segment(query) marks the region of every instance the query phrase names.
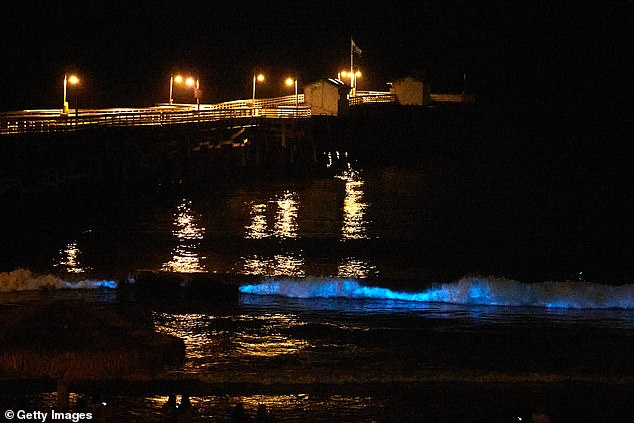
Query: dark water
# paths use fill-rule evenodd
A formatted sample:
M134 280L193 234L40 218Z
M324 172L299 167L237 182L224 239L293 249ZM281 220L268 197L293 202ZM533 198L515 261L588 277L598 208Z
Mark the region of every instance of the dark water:
M199 421L228 421L230 408L240 400L252 414L259 403L267 404L279 421L517 421L542 404L556 421L596 421L603 416L613 420L632 421L634 302L629 241L619 210L613 212L602 189L572 189L568 182L550 183L535 170L522 174L495 166L514 166L508 161L477 160L468 155L447 155L403 164L368 167L353 162L330 177L230 185L209 184L209 190L193 192L183 185L168 194L122 192L113 196L70 193L12 199L4 205L1 271L8 272L20 267L41 274L62 275L53 283L65 289L64 280L88 278L87 286L99 280L132 275L139 270L231 275L237 294L223 301L180 288L175 295L158 292L150 298L103 288L40 293L29 291L1 293L2 302L24 302L48 296L81 297L119 307L137 307L147 312L157 330L184 338L188 356L183 368L168 370L160 377L268 387L266 392L199 393L191 397ZM108 406L116 421L158 421L167 391L146 396L110 394ZM41 284L35 276L2 273L0 279L4 290ZM50 394L21 396L10 392L4 402L22 400L34 407L47 407L55 401ZM297 392L270 393L275 385L297 384ZM322 393L313 386L326 386Z

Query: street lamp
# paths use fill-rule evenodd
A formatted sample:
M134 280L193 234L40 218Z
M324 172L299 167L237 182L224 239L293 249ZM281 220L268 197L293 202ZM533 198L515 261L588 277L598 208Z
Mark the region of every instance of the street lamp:
M169 104L172 105L173 103L173 87L174 83L179 84L184 83L189 87L194 87L194 95L197 100L197 109L200 110L200 91L199 86L200 86L198 78L188 77L184 80L180 74L175 75L171 75L170 80L170 89Z
M356 72L348 71L342 70L344 71L339 72L338 75L338 79L342 78L349 78L350 80L351 91L351 95L354 96L356 95L356 82L357 78L361 77L362 73L358 70Z
M68 114L69 109L69 105L67 101L67 84L76 85L79 83L79 78L75 75L70 75L65 74L64 76L63 87L63 114ZM76 114L77 112L77 103L76 105Z
M295 111L297 114L298 104L298 82L296 78L288 77L285 82L287 86L293 86L294 84L295 96L295 107L296 111Z
M260 73L256 75L256 73L254 73L253 78L253 87L252 106L254 110L255 108L255 100L256 86L256 82L263 82L265 79L264 75Z
M197 110L200 110L200 96L199 79L197 76L194 80L194 78L190 76L186 79L185 83L188 87L192 87L194 90L194 95L196 99L197 103Z

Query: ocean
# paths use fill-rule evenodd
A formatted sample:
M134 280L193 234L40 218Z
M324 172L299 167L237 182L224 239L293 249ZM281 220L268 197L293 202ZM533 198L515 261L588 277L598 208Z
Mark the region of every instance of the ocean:
M0 302L6 307L19 303L80 299L118 309L140 309L156 330L183 338L187 356L183 366L167 368L152 381L105 388L100 398L109 421L165 421L160 409L170 395L170 380L190 387L191 400L196 421L225 422L239 401L253 418L259 404L265 404L277 422L403 422L497 422L528 421L539 408L555 422L632 421L634 398L634 288L625 212L602 186L586 175L581 181L542 162L538 167L508 157L484 158L473 155L474 148L465 153L452 150L412 160L371 165L353 160L345 151L329 152L328 172L321 176L232 183L209 181L206 189L191 189L183 180L147 193L124 187L109 193L74 190L4 196L0 269ZM4 382L0 406L49 410L55 403L54 393ZM71 396L71 404L89 395L79 387ZM166 289L159 281L169 277L176 281Z

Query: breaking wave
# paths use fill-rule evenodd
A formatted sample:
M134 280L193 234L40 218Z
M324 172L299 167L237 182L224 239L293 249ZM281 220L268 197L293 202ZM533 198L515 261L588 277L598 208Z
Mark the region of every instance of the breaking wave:
M501 278L465 277L455 282L436 285L420 292L404 292L376 286L366 286L355 280L343 279L320 279L316 278L294 279L265 279L262 283L239 286L240 293L259 295L274 295L295 298L333 298L380 299L421 302L501 306L527 306L551 308L594 309L634 309L634 284L614 286L588 282L562 281L553 281L537 283L527 283Z
M64 280L58 276L49 274L37 275L26 269L17 269L10 272L0 273L0 292L26 291L39 290L76 289L117 288L117 282L113 280L105 280L89 279L74 281Z

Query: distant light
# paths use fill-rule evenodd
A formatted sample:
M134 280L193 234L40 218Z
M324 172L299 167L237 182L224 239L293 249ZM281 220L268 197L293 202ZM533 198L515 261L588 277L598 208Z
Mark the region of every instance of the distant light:
M183 79L181 75L177 75L174 77L174 81L177 83L181 83Z
M355 74L356 77L361 77L362 75L363 74L359 71L358 70Z
M263 74L258 74L257 77L257 81L261 82L264 81L265 78Z
M79 83L79 79L76 75L72 75L68 78L68 82L71 84L77 84Z
M189 76L186 80L186 85L189 86L193 86L195 82L194 78L190 77Z
M342 77L346 78L349 77L349 73L347 71L343 71L340 73Z
M285 82L286 84L286 85L290 86L294 85L294 79L290 77L288 78L287 78Z

